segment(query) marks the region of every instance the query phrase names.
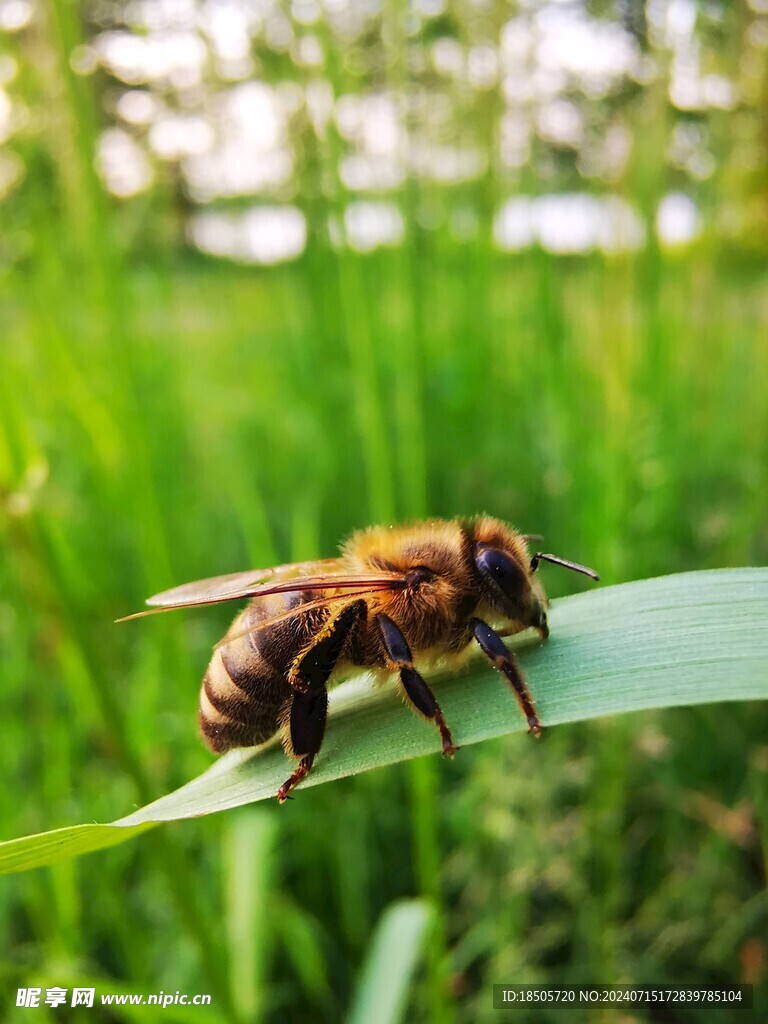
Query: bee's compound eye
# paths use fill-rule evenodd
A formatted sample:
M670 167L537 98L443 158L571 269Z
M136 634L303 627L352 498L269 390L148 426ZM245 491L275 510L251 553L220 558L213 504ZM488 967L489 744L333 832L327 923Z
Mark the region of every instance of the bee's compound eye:
M480 550L476 557L476 563L481 573L499 588L506 597L514 598L518 592L525 578L525 574L519 564L500 550L492 548L486 548Z

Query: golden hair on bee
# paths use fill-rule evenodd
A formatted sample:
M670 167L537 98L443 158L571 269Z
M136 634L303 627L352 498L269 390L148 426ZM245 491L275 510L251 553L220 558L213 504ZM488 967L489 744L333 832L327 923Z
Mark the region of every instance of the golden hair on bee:
M333 674L357 667L392 673L406 702L440 732L443 755L452 756L457 749L438 702L420 671L438 654L457 655L475 642L510 685L533 736L541 733L541 725L525 679L501 638L533 627L544 641L548 635L547 598L535 571L544 560L599 579L591 569L540 551L530 556L527 537L494 517L480 516L468 519L432 520L399 527L371 527L350 536L339 557L237 573L184 585L149 598L150 609L137 615L250 598L214 651L201 688L199 722L204 737L214 752L261 743L280 731L286 753L300 763L276 794L281 803L310 770L323 742L328 704L327 688Z

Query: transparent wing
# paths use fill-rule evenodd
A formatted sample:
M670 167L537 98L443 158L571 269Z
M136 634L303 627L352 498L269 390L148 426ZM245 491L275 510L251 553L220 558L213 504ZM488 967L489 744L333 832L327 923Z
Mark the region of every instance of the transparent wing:
M248 598L305 591L338 590L342 592L371 592L392 589L402 589L406 584L404 575L399 573L350 574L340 571L343 564L341 558L289 564L270 569L253 570L206 579L179 586L150 597L147 602L152 608L116 620L125 621L174 609L209 605ZM315 570L310 574L302 575L302 570Z
M146 603L154 607L163 608L184 607L201 603L213 603L223 600L229 600L248 595L244 593L271 580L284 580L293 577L321 575L340 570L341 560L337 558L327 560L290 563L270 568L247 570L236 573L208 578L175 587L157 594L147 599Z

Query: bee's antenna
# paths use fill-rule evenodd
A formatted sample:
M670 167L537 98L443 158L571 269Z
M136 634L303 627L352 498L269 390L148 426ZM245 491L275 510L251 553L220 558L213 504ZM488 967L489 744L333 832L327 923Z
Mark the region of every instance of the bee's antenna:
M551 554L539 552L533 556L531 563L531 573L537 569L539 561L545 561L562 566L569 569L587 576L598 582L599 576L594 570L576 563L563 559Z

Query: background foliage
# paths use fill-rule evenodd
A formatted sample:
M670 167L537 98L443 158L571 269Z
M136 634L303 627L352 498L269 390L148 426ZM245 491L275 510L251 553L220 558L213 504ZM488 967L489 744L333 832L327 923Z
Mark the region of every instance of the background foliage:
M598 567L608 583L671 571L766 562L767 424L765 119L768 26L762 3L415 4L405 16L397 5L4 2L0 6L0 293L0 483L3 770L0 817L7 838L81 820L109 820L198 774L210 761L195 735L196 684L228 612L216 610L118 628L110 621L162 587L198 576L332 553L340 537L369 522L486 510L545 536L552 549ZM412 997L408 1019L474 1021L488 1014L492 981L765 981L766 719L760 706L657 713L552 730L545 747L514 740L486 742L446 765L431 759L306 791L292 806L214 817L83 859L1 882L2 988L34 983L215 993L212 1020L336 1020L346 1011L378 918L392 900L420 893L434 901L428 962ZM579 583L550 570L546 582L554 595Z

